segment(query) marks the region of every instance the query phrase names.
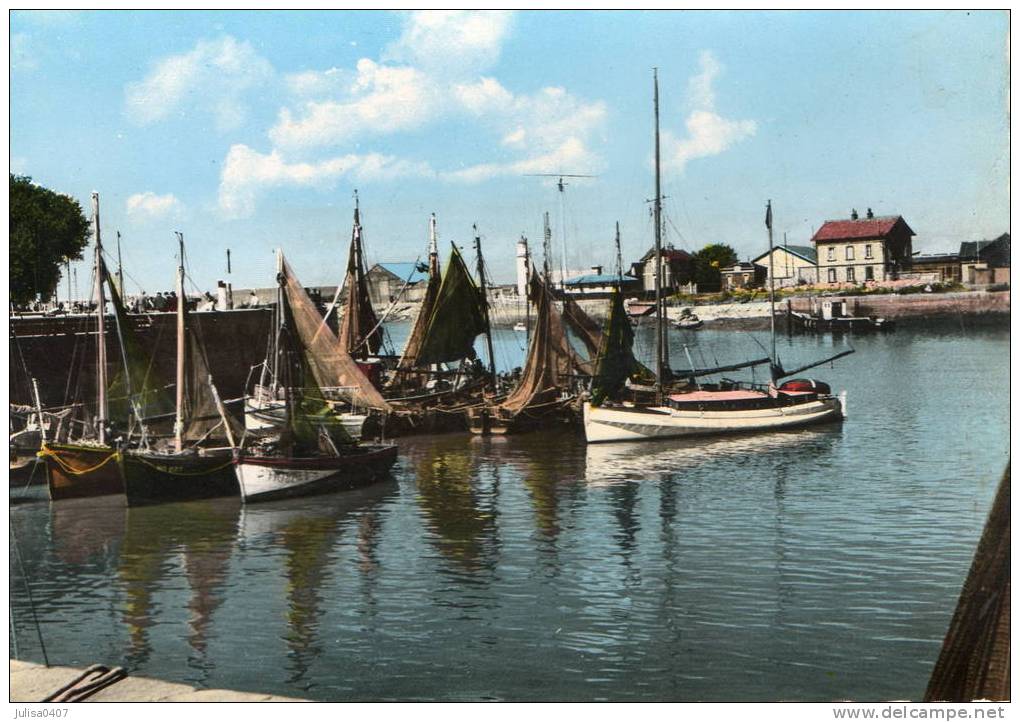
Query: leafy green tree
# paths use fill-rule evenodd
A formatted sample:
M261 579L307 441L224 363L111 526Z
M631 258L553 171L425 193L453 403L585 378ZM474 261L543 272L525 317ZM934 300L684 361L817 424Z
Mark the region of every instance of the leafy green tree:
M33 183L30 177L10 174L10 258L9 285L12 302L21 304L52 296L61 277L61 268L65 261L80 259L89 239L89 224L78 202L68 196L60 194Z
M721 269L732 266L737 263L738 257L736 253L730 246L723 244L708 244L693 255L695 280L699 291L718 291L721 287Z

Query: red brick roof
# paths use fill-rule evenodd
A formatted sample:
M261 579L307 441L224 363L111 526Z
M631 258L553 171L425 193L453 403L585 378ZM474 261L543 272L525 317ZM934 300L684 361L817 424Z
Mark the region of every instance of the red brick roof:
M811 239L813 243L822 242L857 239L884 238L890 234L896 225L902 223L909 235L915 235L903 220L901 216L885 216L887 217L864 218L856 220L827 220Z

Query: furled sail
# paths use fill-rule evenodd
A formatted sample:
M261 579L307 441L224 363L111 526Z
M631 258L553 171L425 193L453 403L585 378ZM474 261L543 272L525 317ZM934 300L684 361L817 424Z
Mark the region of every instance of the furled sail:
M480 293L457 248L453 245L450 259L444 272L415 363L419 365L457 361L474 356L474 339L486 330L484 313L481 304Z
M346 346L333 334L287 263L284 260L282 283L294 330L300 341L310 372L320 386L331 387L337 386L347 388L350 399L355 405L389 412L390 406L361 370L348 352Z
M205 351L197 332L190 322L186 322L188 331L188 356L185 375L185 421L184 438L193 441L207 438L218 439L230 439L223 426L217 405L209 384L210 373ZM234 417L227 415L227 423L231 424L231 429L235 439L239 439L243 434L244 428Z
M441 280L439 269L438 254L431 253L428 272L429 276L425 293L421 303L420 309L398 365L397 373L394 377L393 385L401 385L415 375L406 373L419 365L418 359L425 340L429 322L438 299Z
M360 213L356 204L347 271L344 283L347 297L344 312L340 319L338 336L345 351L355 358L364 358L377 353L382 344L382 330L372 307L366 279L362 249Z
M174 412L174 402L166 384L154 366L155 356L146 353L132 324L128 319L126 310L106 266L102 264L102 277L107 283L116 322L115 332L118 339L121 353L120 364L116 364L118 371L107 386L110 420L127 429L131 416L143 419L170 414Z
M651 374L636 361L633 352L633 344L634 334L625 310L620 289L615 288L610 299L610 311L596 361L592 382L592 404L598 405L621 390L629 377L637 374L644 376Z
M537 276L532 276L531 294L536 306L536 322L531 336L528 354L520 381L499 408L511 414L516 414L531 406L557 400L562 385L568 384L569 375L580 362L570 348L550 290Z

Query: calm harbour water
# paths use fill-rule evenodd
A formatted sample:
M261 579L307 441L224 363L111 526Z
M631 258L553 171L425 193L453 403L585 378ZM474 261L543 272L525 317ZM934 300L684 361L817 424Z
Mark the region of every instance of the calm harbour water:
M808 373L850 393L845 424L762 436L585 447L582 435L568 430L502 439L475 439L465 434L400 440L401 456L391 480L362 491L246 507L232 499L127 510L121 497L55 503L39 500L12 505L10 516L51 664L123 664L133 673L204 687L259 691L323 700L528 700L799 701L919 699L923 693L1008 455L1009 331L958 326L852 338L857 354ZM760 356L767 334L704 330L673 337L674 366L685 366L684 341L697 366ZM18 654L42 662L23 577L12 551L10 587ZM779 353L788 369L846 348L843 336L797 336L780 340ZM520 364L524 339L505 329L497 338L500 365Z

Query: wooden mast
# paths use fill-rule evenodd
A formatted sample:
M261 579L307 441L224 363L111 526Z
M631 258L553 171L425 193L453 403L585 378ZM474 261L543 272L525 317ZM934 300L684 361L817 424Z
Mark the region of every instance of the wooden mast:
M121 252L121 234L119 230L116 232L117 242L117 251L118 269L117 273L118 277L118 292L123 303L126 303L126 297L124 283L123 270Z
M103 270L98 191L91 193L94 231L96 241L95 260L97 316L97 412L98 438L100 444L106 444L106 424L108 420L108 411L106 393L107 380L105 330L105 298L103 290Z
M178 454L183 451L184 411L185 373L185 303L184 280L184 266L183 255L184 251L183 234L176 231L179 248L179 263L177 277L177 314L176 405L174 429L174 438L175 450Z
M769 293L770 307L771 351L770 377L773 384L777 381L778 362L776 348L775 307L774 264L772 217L771 199L767 202L766 222L769 244L769 281L770 289Z
M654 284L656 309L656 403L660 405L663 401L663 378L667 366L666 357L667 351L664 341L664 330L661 287L662 281L661 242L661 195L659 117L659 99L657 75L657 68L653 68L654 96L655 146L655 184L654 211L653 215L655 227L655 280Z
M482 309L485 326L485 331L489 364L489 371L492 381L494 391L497 383L491 328L489 314L489 306L487 298L484 263L482 254L480 237L475 223L473 227L475 234L475 245L477 257L477 270L478 274Z

